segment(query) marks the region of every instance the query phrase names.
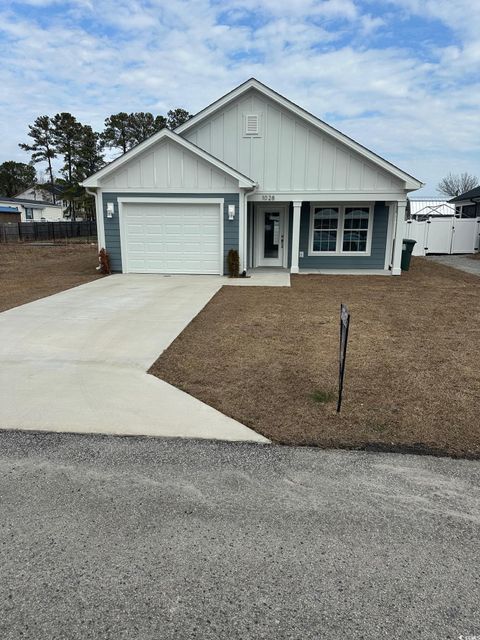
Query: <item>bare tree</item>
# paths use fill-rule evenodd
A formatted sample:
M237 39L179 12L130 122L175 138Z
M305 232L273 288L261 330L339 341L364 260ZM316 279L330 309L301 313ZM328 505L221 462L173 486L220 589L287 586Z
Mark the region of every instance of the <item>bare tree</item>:
M480 184L477 177L466 172L459 174L454 174L450 173L441 180L438 185L437 191L442 194L449 197L456 197L474 188Z

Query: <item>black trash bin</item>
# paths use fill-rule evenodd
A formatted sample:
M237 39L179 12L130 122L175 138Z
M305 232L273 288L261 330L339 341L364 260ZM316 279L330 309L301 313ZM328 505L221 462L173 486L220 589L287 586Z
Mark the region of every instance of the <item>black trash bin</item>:
M401 268L404 272L409 270L411 258L414 246L416 243L416 241L411 239L404 239L402 246L401 264Z

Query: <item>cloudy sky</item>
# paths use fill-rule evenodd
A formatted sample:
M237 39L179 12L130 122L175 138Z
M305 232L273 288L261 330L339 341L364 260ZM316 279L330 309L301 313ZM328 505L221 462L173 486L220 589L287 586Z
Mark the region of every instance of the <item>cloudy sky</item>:
M476 0L193 0L31 0L24 2L0 0L0 77L3 85L0 94L0 162L9 159L28 161L28 155L16 146L27 139L28 126L38 115L69 111L84 123L100 130L105 116L120 111L148 111L162 113L179 105L194 113L252 75L428 184L421 195L435 194L438 180L448 172L468 171L480 177L480 2Z

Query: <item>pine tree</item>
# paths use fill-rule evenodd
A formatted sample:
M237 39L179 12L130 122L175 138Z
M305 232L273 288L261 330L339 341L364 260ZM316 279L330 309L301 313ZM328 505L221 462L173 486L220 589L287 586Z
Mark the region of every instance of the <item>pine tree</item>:
M75 178L76 167L78 163L79 152L82 142L82 135L83 127L71 113L63 112L55 115L51 120L52 122L53 140L56 154L63 157L64 163L60 172L64 179L67 188L64 194L69 203L68 208L71 219L75 220L75 211L73 205L73 200L77 184Z
M118 112L120 113L110 115L109 117L105 119L105 128L101 135L104 144L108 147L113 149L120 148L124 154L133 144L130 131L131 123L130 116L125 112Z
M148 112L138 112L129 114L129 138L132 145L133 146L140 143L157 132L166 127L167 123L166 119L161 115L154 117L152 113Z
M89 176L95 173L103 167L105 163L103 152L104 148L104 144L99 133L93 131L92 127L88 125L83 125L81 129L79 142L76 148L76 154L74 160L74 172L73 177L75 182L79 183Z
M181 108L177 108L168 111L167 118L167 125L169 129L173 130L191 118L193 116L189 112Z
M53 138L53 131L51 119L46 115L38 117L34 122L33 125L29 125L29 131L28 135L33 139L33 143L29 144L20 142L19 146L26 151L32 151L31 159L34 164L46 161L48 165L48 173L50 180L50 186L52 193L54 203L56 203L54 184L55 186L52 164L52 160L56 157L55 144Z

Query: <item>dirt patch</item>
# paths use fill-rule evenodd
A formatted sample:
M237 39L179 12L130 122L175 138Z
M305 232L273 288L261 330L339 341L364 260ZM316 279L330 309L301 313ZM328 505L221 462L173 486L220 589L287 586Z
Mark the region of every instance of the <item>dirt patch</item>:
M73 287L101 277L95 269L98 263L96 245L82 244L60 245L39 245L33 246L20 244L0 244L0 312L8 309Z
M480 280L474 276L417 257L409 272L399 278L368 276L293 276L291 288L224 287L151 368L152 373L279 443L333 447L409 450L470 457L480 457L480 375L479 360L480 330ZM340 302L348 304L352 317L343 407L340 416L335 411L338 346L338 316Z

